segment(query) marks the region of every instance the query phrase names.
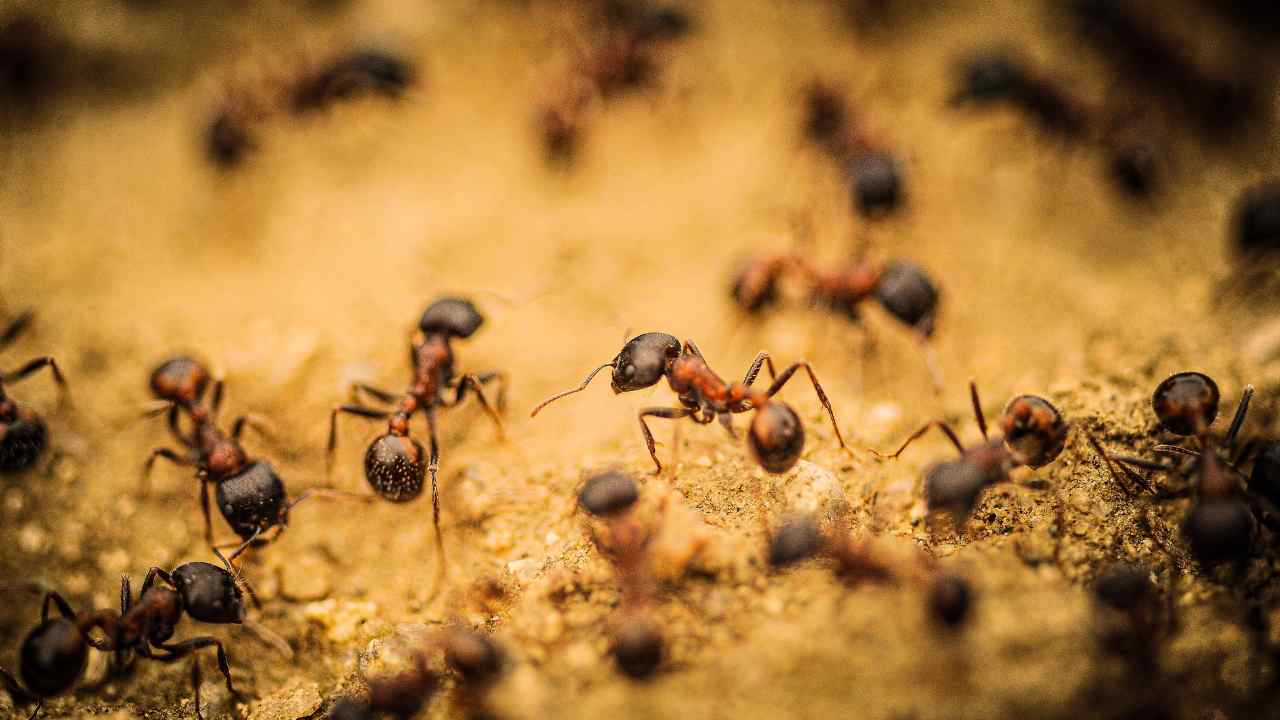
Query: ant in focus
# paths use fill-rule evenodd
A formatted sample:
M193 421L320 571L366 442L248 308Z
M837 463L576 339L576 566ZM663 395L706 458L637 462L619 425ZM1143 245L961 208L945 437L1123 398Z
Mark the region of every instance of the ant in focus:
M940 292L924 270L909 261L897 260L881 264L858 258L852 264L829 270L817 268L797 253L782 253L749 261L735 277L731 289L732 299L747 315L757 315L780 301L780 283L789 272L800 275L811 305L821 305L857 323L861 321L860 305L873 296L888 313L915 333L936 389L942 386L941 370L927 343L934 331Z
M482 386L494 381L498 383L497 408L505 408L506 382L504 373L493 371L479 374L467 373L455 377L452 340L470 338L485 320L470 300L446 296L428 306L411 341L413 375L410 386L401 396L360 382L351 385L351 394L362 393L385 405L396 405L394 410L376 408L357 403L342 404L331 411L327 449L330 466L336 449L337 418L340 413L371 419L388 419L388 431L374 440L367 449L364 460L365 477L377 495L398 504L412 500L422 492L425 474L430 474L435 540L439 559L437 579L442 580L447 569L440 524L437 475L439 460L436 420L436 409L458 406L471 392L494 423L500 440L504 436L502 419L486 397ZM421 444L409 435L411 417L420 412L426 417L430 447L429 457L424 464L425 453ZM451 399L444 394L451 389L454 393Z
M153 448L144 466L142 494L148 493L150 473L157 458L163 458L179 466L195 467L201 484L201 507L204 519L206 541L213 545L213 531L209 503L209 486L214 485L216 503L226 522L240 538L239 546L230 554L233 560L249 547L277 538L287 525L289 511L310 496L324 495L342 498L358 497L325 488L311 488L290 502L283 483L269 462L251 458L239 443L244 426L257 422L251 415L241 416L233 422L230 434L224 433L215 421L223 398L223 381L214 380L207 407L203 401L211 379L209 371L199 362L189 357L179 356L165 361L151 373L150 382L151 391L162 404L147 415L166 414L170 431L184 448L182 452L164 447ZM179 423L184 414L193 426L189 433L184 433ZM270 540L262 535L272 528L279 528Z
M851 183L851 198L863 217L881 217L892 213L904 202L903 175L901 167L894 155L871 137L843 94L832 86L815 80L804 89L805 116L803 124L805 136L819 147L846 172Z
M930 511L946 510L959 525L971 514L983 489L989 486L1009 480L1012 471L1021 466L1037 469L1054 461L1063 451L1070 429L1056 408L1045 398L1032 395L1020 395L1009 401L997 422L1003 436L990 438L975 382L969 384L972 407L984 442L966 447L947 423L941 420L930 421L909 436L893 454L880 457L897 458L916 440L935 427L942 431L960 454L960 459L933 464L925 473L925 500Z
M1218 413L1221 392L1213 379L1200 372L1179 372L1159 383L1152 396L1151 405L1161 428L1175 435L1195 438L1200 450L1160 443L1151 450L1160 455L1195 458L1197 500L1184 521L1182 529L1190 542L1193 553L1205 564L1211 565L1230 560L1242 563L1250 554L1256 529L1256 520L1238 479L1242 474L1236 466L1218 458L1218 448L1232 448L1243 425L1254 391L1253 386L1246 386L1227 432L1218 440L1210 429ZM1176 466L1125 455L1110 454L1108 458L1117 462L1127 476L1137 477L1130 467L1167 473L1176 470ZM1144 482L1151 493L1157 492Z
M600 370L612 368L611 386L616 394L652 387L665 376L683 407L650 407L639 411L638 419L648 451L659 474L663 468L656 455L654 438L645 421L646 416L673 419L688 417L698 424L709 424L716 419L735 440L732 414L756 411L746 437L754 459L769 473L784 473L796 464L803 449L805 437L802 423L792 407L773 398L799 369L807 372L819 399L830 419L841 448L852 455L840 431L830 403L808 361L796 362L777 375L768 352L760 352L750 365L741 383L727 383L712 370L695 344L689 339L682 345L676 337L662 332L649 332L628 341L614 359L594 369L578 387L553 395L533 409L531 418L555 400L584 390ZM761 369L765 364L774 380L769 388L762 392L751 387Z
M48 444L48 429L39 414L9 397L5 392L4 385L22 380L45 367L49 368L58 387L61 397L65 397L67 384L53 357L43 356L29 361L14 371L0 374L0 472L8 473L20 471L31 466ZM10 345L28 328L35 315L31 310L25 310L0 332L0 351Z
M170 572L154 566L147 572L138 598L133 597L128 576L121 578L120 610L76 611L55 591L44 594L40 623L27 634L20 649L19 680L0 668L0 682L19 703L35 702L37 706L30 718L37 716L46 699L67 693L81 677L86 669L89 647L113 653L113 666L117 669L129 666L134 655L167 663L175 662L205 647L215 647L219 669L231 696L242 697L233 685L228 659L221 641L208 635L177 642L168 642L184 615L198 622L213 624L241 624L246 622L240 578L227 559L215 550L224 567L202 562L187 563ZM193 661L191 678L196 700L196 714L200 717L200 668L197 660ZM283 640L267 635L269 640L288 650ZM51 606L56 606L60 617L51 617ZM94 628L103 633L100 638L89 634ZM254 599L247 583L243 588Z

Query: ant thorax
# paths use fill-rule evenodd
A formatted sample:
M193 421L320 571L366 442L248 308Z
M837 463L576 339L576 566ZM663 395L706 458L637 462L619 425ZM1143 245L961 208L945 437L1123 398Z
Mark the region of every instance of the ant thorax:
M415 380L412 393L422 399L436 399L452 379L453 369L453 356L448 336L440 333L428 333L415 336L413 357L415 372Z

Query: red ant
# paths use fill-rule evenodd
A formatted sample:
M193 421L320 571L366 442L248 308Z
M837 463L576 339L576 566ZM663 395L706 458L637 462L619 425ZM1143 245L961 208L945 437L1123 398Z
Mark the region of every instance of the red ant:
M147 492L151 470L157 458L163 458L177 465L196 468L201 485L201 507L204 519L206 541L213 544L213 532L209 504L209 486L214 485L216 503L226 522L240 538L240 545L230 554L233 560L249 547L269 541L261 535L273 527L279 529L271 539L276 539L287 525L289 511L310 496L317 495L346 498L356 497L326 488L311 488L290 502L283 483L269 462L250 458L239 442L244 426L257 422L251 415L241 416L233 422L230 434L224 433L215 421L223 398L223 381L214 381L208 406L203 402L212 377L201 363L189 357L179 356L166 361L154 370L150 378L151 391L164 404L147 414L166 414L170 431L185 449L181 452L165 447L153 448L143 468L143 495ZM193 423L190 433L184 433L179 424L183 414Z
M936 387L942 387L941 372L927 344L934 331L940 293L925 271L910 261L895 260L884 265L860 259L849 265L831 270L819 269L796 253L785 253L764 257L747 263L734 279L730 292L736 304L747 314L757 314L780 301L779 284L788 273L798 274L807 288L811 304L824 306L856 323L861 319L860 304L872 297L893 317L913 330L919 340L927 365Z
M215 550L223 564L222 568L203 562L187 563L170 572L154 566L147 573L139 596L134 600L127 575L121 581L120 610L83 611L78 613L56 592L45 593L40 623L27 634L21 646L19 671L22 683L0 668L0 682L18 702L37 702L32 718L39 714L45 700L68 692L81 677L87 664L89 648L112 652L115 668L125 667L134 655L171 664L205 647L215 647L219 668L231 696L240 697L232 682L227 654L220 640L207 636L169 643L176 627L184 616L209 624L241 624L245 619L240 577L228 560ZM192 683L196 696L196 713L199 718L200 667L196 660L192 666ZM51 605L57 608L61 617L50 618ZM102 632L100 638L89 634L94 628ZM283 641L269 635L272 641L283 645ZM252 591L244 584L252 600Z
M816 144L846 172L851 182L851 198L862 215L872 217L890 214L902 204L904 197L902 168L894 155L872 138L842 93L835 88L820 81L814 81L807 86L804 92L805 109L804 132L807 138Z
M47 426L35 411L16 402L5 393L4 385L22 380L45 367L49 368L60 391L65 398L66 382L53 357L44 356L31 360L12 372L0 374L0 472L14 472L25 469L34 462L48 444ZM17 339L29 326L35 314L27 309L11 322L0 334L0 349L4 349Z
M804 447L804 428L793 408L773 398L800 368L807 372L820 401L829 416L841 448L851 454L841 434L830 403L808 361L795 362L780 374L775 374L772 361L767 352L760 352L752 362L741 383L727 383L710 368L697 346L689 339L682 345L674 335L651 331L628 341L614 359L593 370L578 387L552 396L533 409L531 417L556 400L583 390L602 369L612 368L612 388L616 394L652 387L665 376L683 406L678 408L652 407L640 410L638 418L645 442L658 474L663 468L656 455L654 438L645 421L646 416L673 419L688 417L698 424L709 424L717 419L731 436L737 438L732 423L732 414L756 411L747 434L748 445L755 459L769 473L784 473L796 464ZM766 391L753 390L751 386L764 364L774 381Z
M968 517L985 487L1010 480L1010 472L1020 466L1036 469L1053 461L1062 453L1071 426L1064 421L1059 412L1047 399L1032 395L1018 395L1007 404L998 421L1002 437L990 438L975 383L970 381L971 404L984 441L980 444L966 447L947 423L941 420L930 421L908 437L898 449L886 457L897 458L913 442L935 426L944 433L960 454L960 459L935 464L925 472L925 500L930 510L948 510L958 523Z
M373 419L388 419L388 432L374 440L367 449L364 461L366 479L375 492L386 500L399 503L416 499L423 487L424 475L430 474L436 547L440 560L436 577L442 580L447 569L440 525L437 477L439 454L436 426L436 410L460 405L470 390L495 425L500 439L504 436L502 420L484 394L483 385L493 381L499 382L497 404L499 409L505 407L506 380L500 371L455 376L452 340L469 338L483 324L483 318L470 300L459 298L441 298L426 308L411 342L413 376L410 387L401 395L360 383L351 384L352 393L362 392L378 402L397 407L393 410L379 409L356 403L343 404L331 410L327 451L330 465L336 449L337 417L342 413ZM420 411L426 417L430 447L429 459L423 463L425 453L421 444L409 435L410 419ZM446 399L445 392L454 391L453 399Z

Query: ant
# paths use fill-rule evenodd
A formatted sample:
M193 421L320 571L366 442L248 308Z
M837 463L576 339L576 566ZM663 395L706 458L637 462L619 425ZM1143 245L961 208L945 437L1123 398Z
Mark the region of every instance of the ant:
M374 50L362 50L337 58L315 73L304 77L293 91L291 99L291 109L296 116L325 109L340 100L347 100L365 93L375 93L394 100L399 98L414 79L414 68L408 61L385 52Z
M879 556L868 539L857 539L845 533L824 532L812 516L803 515L787 519L772 535L767 555L770 566L776 570L818 556L825 557L832 562L834 574L852 584L865 581L886 583L894 581L899 574L887 559Z
M888 150L880 146L865 130L844 96L839 90L820 81L813 81L804 90L805 117L803 122L804 134L847 172L851 183L851 198L863 217L878 217L890 214L902 204L904 197L902 170L898 161Z
M1068 139L1075 139L1084 135L1090 123L1089 113L1083 105L1060 89L1051 80L1038 76L1023 58L1005 50L990 50L969 56L961 62L959 87L949 99L952 106L970 104L987 106L1002 103L1009 103L1036 121L1044 130Z
M283 483L269 462L251 458L239 443L244 426L259 423L252 415L241 416L234 421L229 434L223 432L215 422L223 397L223 381L214 380L207 407L203 399L212 379L209 371L197 360L182 355L164 361L150 375L150 389L162 405L147 415L166 414L170 431L183 447L181 452L165 447L153 448L144 465L142 494L148 491L151 470L157 458L163 458L179 466L195 467L201 486L201 507L204 519L206 542L214 543L209 501L209 486L214 485L216 505L227 523L240 538L240 546L230 554L233 560L251 546L269 541L261 535L272 528L279 528L271 539L278 538L288 523L289 510L311 496L350 497L345 494L325 488L311 488L290 502ZM180 415L186 415L193 425L190 433L183 433L180 424Z
M48 366L63 398L67 389L66 381L53 357L43 356L31 360L12 372L0 374L0 472L11 473L30 467L48 444L47 426L35 411L18 403L5 393L4 385L22 380L43 368ZM24 310L0 332L0 349L9 346L29 327L35 314L30 310Z
M934 464L925 473L925 501L931 511L947 510L958 524L968 517L985 487L1010 480L1011 471L1021 466L1037 469L1054 461L1063 451L1071 427L1046 398L1032 395L1019 395L1009 401L998 420L1002 436L990 439L975 382L969 384L971 404L984 442L966 447L947 423L941 420L930 421L909 436L896 451L886 457L896 459L913 442L935 427L944 433L960 454L960 459Z
M1192 551L1204 564L1213 565L1229 560L1241 562L1247 558L1252 548L1256 525L1253 511L1240 495L1240 481L1232 475L1242 475L1236 466L1218 459L1217 448L1232 448L1243 425L1254 391L1252 386L1246 386L1227 431L1220 440L1213 435L1211 427L1218 414L1220 392L1216 382L1206 374L1195 372L1178 372L1162 381L1153 392L1151 404L1161 428L1175 435L1194 438L1201 450L1166 444L1156 445L1152 451L1162 455L1189 457L1198 459L1196 470L1198 497L1183 524L1183 532L1190 542ZM1109 455L1128 475L1133 476L1132 468L1166 472L1174 470L1174 466L1124 455Z
M506 664L505 655L499 646L483 634L465 628L457 627L443 631L427 642L425 647L413 651L408 669L393 675L371 679L369 683L369 699L363 702L348 697L336 703L328 716L330 720L374 720L383 714L404 720L416 716L438 689L442 678L429 665L429 651L434 648L442 649L446 666L457 674L464 688L473 691L487 688L501 675Z
M767 352L760 352L750 365L741 383L727 383L712 370L692 339L682 345L676 337L662 332L640 334L628 342L614 359L594 369L578 387L553 395L533 409L531 417L556 400L584 390L600 370L612 368L611 386L616 394L652 387L665 377L681 403L681 408L651 407L639 411L638 419L645 442L658 474L663 468L656 455L654 438L645 421L646 417L673 419L688 417L698 424L708 424L718 419L730 436L737 438L732 423L732 414L756 411L746 437L754 459L768 472L777 474L788 471L799 459L805 440L803 425L793 408L773 398L799 369L807 372L817 395L831 422L841 448L851 454L838 427L831 405L808 361L795 362L780 374L775 374L772 360ZM751 387L764 364L774 379L769 388L762 392Z
M186 563L170 572L154 566L146 573L139 596L134 599L128 576L122 577L119 612L109 610L76 612L56 591L44 594L40 623L27 634L20 649L19 680L0 668L0 682L19 703L36 702L36 707L30 718L36 718L46 699L67 693L85 672L89 648L112 652L115 667L125 667L135 655L167 663L177 661L205 647L215 647L219 668L231 696L242 697L233 684L227 655L221 641L208 635L177 642L168 642L184 615L198 622L213 624L242 624L245 620L240 577L226 558L215 550L224 567L202 562ZM192 684L195 692L197 717L200 717L200 673L198 660L192 663ZM51 617L51 606L56 606L60 617ZM103 634L97 638L89 633L95 628Z
M498 382L497 408L505 408L506 376L498 371L455 376L452 340L470 338L485 321L471 301L463 298L447 297L433 302L424 312L411 342L412 381L402 396L361 383L351 384L352 395L360 392L385 405L396 405L394 410L370 407L357 402L336 406L331 410L327 450L330 467L336 450L337 418L340 413L373 419L388 419L388 432L374 439L365 453L364 468L367 482L380 497L395 503L407 502L417 497L423 489L424 475L430 475L436 549L439 556L437 579L444 579L446 562L440 525L437 474L439 463L439 449L436 426L436 410L460 405L470 390L495 425L500 440L504 435L502 419L484 394L483 385L494 381ZM430 447L429 459L424 463L425 452L421 444L409 435L411 417L420 411L426 418ZM455 392L451 400L445 396L448 390Z
M915 264L905 260L895 260L883 265L859 258L851 264L831 270L817 268L795 252L768 256L748 262L735 277L730 291L736 304L748 315L760 313L780 300L779 283L790 271L799 274L808 290L811 304L824 306L834 312L843 314L856 323L861 320L860 305L873 296L890 315L913 330L924 352L925 360L936 387L941 387L941 371L927 344L934 331L940 293L926 272Z

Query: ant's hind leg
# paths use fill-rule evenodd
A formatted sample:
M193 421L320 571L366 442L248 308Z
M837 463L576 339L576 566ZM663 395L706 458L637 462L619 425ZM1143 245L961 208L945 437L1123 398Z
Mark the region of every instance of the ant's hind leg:
M638 419L646 446L656 467L655 474L661 473L662 466L656 455L656 445L652 433L643 418L647 417L656 417L668 419L678 419L686 417L691 414L689 410L684 408L651 407L641 410L638 415Z
M217 658L220 671L224 678L227 690L234 697L241 697L240 693L235 689L230 671L228 658L221 641L212 637L204 636L172 644L156 643L157 648L167 651L167 655L151 655L152 658L163 662L174 662L199 650L206 647L215 647L217 652Z
M369 419L384 419L390 416L391 412L363 406L356 404L342 404L331 409L328 439L326 447L326 464L329 471L331 471L336 447L337 418L340 413L349 414Z
M801 361L791 365L777 377L766 392L767 397L772 397L779 392L797 371L802 368L806 371L820 402L828 415L841 448L851 455L852 453L845 441L839 427L831 404L816 375L807 361Z

